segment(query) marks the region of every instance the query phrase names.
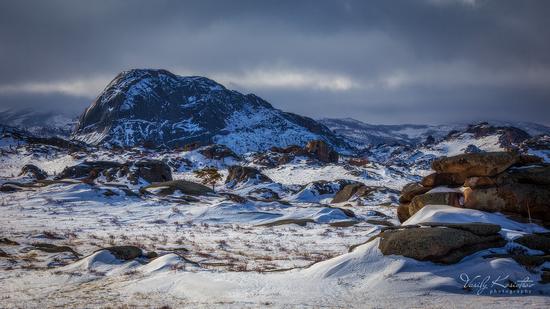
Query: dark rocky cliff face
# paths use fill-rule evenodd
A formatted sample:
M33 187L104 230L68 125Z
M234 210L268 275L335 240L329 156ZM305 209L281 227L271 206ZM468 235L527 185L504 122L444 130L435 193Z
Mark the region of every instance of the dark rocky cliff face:
M96 145L129 146L148 144L156 146L176 147L192 143L206 144L215 142L226 145L238 152L254 151L267 149L272 146L285 146L291 144L304 144L313 139L321 139L338 148L346 147L345 143L325 126L309 118L277 110L264 100L253 94L246 95L227 89L223 86L205 77L181 77L164 70L131 70L120 73L105 89L84 113L80 118L73 134L74 139Z

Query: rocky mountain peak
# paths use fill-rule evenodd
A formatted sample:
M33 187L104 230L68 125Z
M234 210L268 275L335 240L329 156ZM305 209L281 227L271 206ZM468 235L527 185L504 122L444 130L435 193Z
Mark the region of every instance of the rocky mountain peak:
M169 147L182 146L192 143L206 144L215 143L223 144L240 153L267 149L273 146L302 145L313 139L320 139L336 147L345 147L345 143L325 126L309 118L281 111L272 107L268 102L253 94L246 95L226 88L222 85L206 77L194 76L182 77L165 70L141 69L120 72L82 115L73 134L73 138L90 144L128 147L146 144Z

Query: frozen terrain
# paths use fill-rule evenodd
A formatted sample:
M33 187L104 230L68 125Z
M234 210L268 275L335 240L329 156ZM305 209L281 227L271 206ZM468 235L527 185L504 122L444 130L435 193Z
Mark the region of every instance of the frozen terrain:
M21 140L3 138L0 183L29 181L28 176L17 176L25 164L32 163L52 175L58 175L65 168L88 160L124 162L142 157L182 165L171 165L174 179L200 181L192 171L205 166L216 166L225 178L228 174L228 167L236 164L256 167L274 182L264 183L251 181L230 186L221 181L216 185L217 194L202 196L195 201L181 201L178 196L134 195L100 178L93 184L76 181L67 181L0 194L0 236L14 243L2 242L0 248L5 256L0 258L0 287L3 307L37 306L96 307L115 305L143 307L167 306L172 307L306 307L425 307L438 308L459 307L547 307L549 286L538 283L540 277L509 258L485 259L485 255L504 253L511 248L490 249L478 252L453 265L441 265L398 256L384 256L378 248L379 240L372 238L388 225L399 225L395 214L397 193L403 185L429 172L421 167L401 167L372 162L362 166L349 165L345 156L337 163L321 163L302 156L273 168L255 164L252 153L239 161L233 158L210 159L201 154L201 149L189 151L152 151L138 148L124 151L98 150L90 152L69 152L55 147L30 145ZM501 225L503 237L510 241L529 232L549 232L540 226L513 221L499 214L435 205L424 208L403 224L410 225L425 222L487 222ZM339 178L388 189L364 199L340 203L330 203L335 193L319 194L312 183L322 180L335 183ZM464 289L466 275L495 279L508 276L516 280L526 279L530 285L523 294L491 295L483 288ZM124 261L102 248L129 244L157 254L157 258L140 258ZM452 152L468 143L477 142L480 148L493 150L493 141L471 139L464 143L442 144L440 151ZM263 198L257 189L268 189L278 194L278 199ZM235 202L222 193L229 193L248 197L245 202ZM44 243L58 246L60 252L47 252L39 247ZM127 183L129 189L137 192L140 186Z

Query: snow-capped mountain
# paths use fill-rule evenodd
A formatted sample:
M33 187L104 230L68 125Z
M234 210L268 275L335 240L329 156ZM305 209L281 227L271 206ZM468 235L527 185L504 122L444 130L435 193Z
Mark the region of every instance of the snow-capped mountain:
M319 121L331 129L335 133L344 137L352 144L359 149L383 144L390 145L415 145L423 143L431 137L435 139L440 139L447 135L450 131L463 129L466 125L459 124L453 125L418 125L414 124L392 125L377 125L369 124L350 118L336 119L338 118L326 118Z
M6 110L0 111L0 124L7 126L15 127L26 130L34 135L43 137L50 136L69 137L74 128L77 119L76 115L63 114L58 112L48 111L36 111L28 109L10 109Z
M213 143L224 144L239 153L262 150L275 146L302 145L313 139L321 139L340 149L346 147L345 142L326 127L312 119L275 109L268 102L253 94L244 95L236 91L230 90L210 79L196 76L184 77L175 75L165 70L135 69L120 73L105 89L84 113L80 118L73 135L74 139L96 145L134 146L146 143L158 146L176 147L194 143L202 144Z
M412 167L416 169L429 169L431 161L438 157L459 155L464 153L479 152L505 151L516 150L525 153L534 154L546 160L550 157L550 147L548 135L542 135L532 136L520 128L509 126L496 126L486 122L470 125L465 128L448 132L443 138L431 140L422 144L414 145L384 144L374 145L365 149L364 155L373 161L391 165Z
M349 143L360 149L370 148L376 146L383 145L398 146L418 146L424 144L432 144L437 141L449 140L453 137L448 134L455 135L465 133L472 133L476 138L486 137L489 135L501 135L505 133L521 139L529 135L534 136L545 134L550 135L550 127L534 123L526 122L494 121L489 121L475 124L469 123L456 123L436 125L407 124L397 125L375 125L366 123L350 118L327 118L318 120L332 130L332 131L346 139ZM507 137L503 137L503 142L506 138Z

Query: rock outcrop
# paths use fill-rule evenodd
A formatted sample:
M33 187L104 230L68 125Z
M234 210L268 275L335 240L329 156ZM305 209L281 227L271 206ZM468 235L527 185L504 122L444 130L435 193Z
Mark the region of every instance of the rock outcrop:
M72 166L66 167L55 179L77 179L89 182L94 180L100 177L104 177L107 182L110 182L124 179L133 184L138 184L142 181L149 183L159 182L163 182L172 180L172 175L170 167L164 162L157 160L141 160L134 162L132 161L123 163L108 161L88 161Z
M136 162L131 166L130 171L130 175L129 179L135 183L142 179L149 183L162 182L168 181L172 180L172 175L170 167L165 163L159 160L152 160L149 159L145 160L140 160Z
M32 164L26 164L21 170L19 176L21 176L25 175L37 180L43 180L47 178L48 177L47 173L38 167Z
M476 252L490 248L502 247L507 243L498 233L500 230L500 226L491 224L477 223L472 223L468 224L423 224L425 227L411 227L404 229L387 229L379 234L380 240L379 248L384 255L400 255L423 261L430 261L443 264L453 264L458 262L467 256Z
M325 142L321 140L314 140L307 143L305 148L306 152L311 155L318 159L319 161L327 163L337 163L339 158L338 153L330 146Z
M534 156L520 155L515 152L487 152L465 154L452 157L445 157L435 160L431 166L436 172L425 177L418 183L409 184L403 188L399 206L397 212L399 220L403 222L423 207L430 204L440 204L508 214L550 223L550 164L542 163L540 159ZM450 187L461 187L454 190L445 189L446 192L429 193L428 191L439 186Z
M199 150L199 154L200 153L208 159L222 160L225 158L229 157L238 160L241 158L234 152L231 149L224 145L213 144L205 147L203 149Z
M258 170L252 167L240 166L237 165L229 167L228 171L228 175L225 182L229 187L233 187L239 184L248 183L255 184L265 182L273 182L270 178L264 175Z
M112 246L114 247L109 247L102 249L108 251L118 259L123 260L132 260L137 258L143 255L143 251L139 248L134 246Z
M146 69L134 69L118 74L81 116L75 128L72 138L89 144L124 147L144 146L177 148L191 144L206 145L214 143L228 146L234 151L241 154L253 151L264 151L275 145L282 147L292 144L305 144L308 140L321 139L336 147L348 147L344 141L325 126L313 119L281 111L272 107L268 102L253 94L243 94L226 88L222 85L208 78L197 76L178 76L166 70Z
M459 174L465 177L484 176L492 177L504 171L519 161L519 154L512 152L489 152L485 153L476 153L464 154L451 157L445 157L435 160L432 164L432 169L439 173L446 173Z

